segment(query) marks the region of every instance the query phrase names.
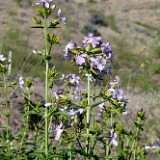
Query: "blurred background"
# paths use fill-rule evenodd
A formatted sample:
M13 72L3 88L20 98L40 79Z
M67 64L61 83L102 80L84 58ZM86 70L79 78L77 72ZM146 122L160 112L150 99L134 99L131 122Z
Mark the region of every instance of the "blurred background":
M53 32L57 35L61 35L63 38L60 45L54 46L52 56L51 66L55 65L60 72L76 72L77 68L70 66L68 62L67 63L63 61L64 47L70 40L74 40L81 44L82 39L88 32L92 32L96 36L101 35L104 41L110 41L113 52L113 76L118 75L123 79L122 83L123 87L147 91L158 91L160 86L160 9L160 0L150 0L113 0L59 0L54 2L57 4L57 9L62 7L62 16L67 17L66 25L61 24L61 29L51 30ZM43 77L42 69L44 65L41 59L37 56L32 54L32 50L43 49L43 33L41 29L33 29L29 28L33 25L32 17L37 15L36 14L32 6L34 0L6 0L0 2L0 45L0 51L7 56L10 50L13 52L12 75L21 75L26 76L30 75L36 77Z
M135 114L135 111L143 107L146 112L147 118L145 124L147 134L143 135L147 140L146 144L153 145L160 140L160 133L159 117L160 97L160 0L58 0L54 2L57 4L57 11L60 7L62 10L62 15L67 18L66 24L61 24L61 29L52 30L50 31L63 37L60 44L53 47L50 67L55 66L60 73L78 73L78 69L67 62L64 61L63 57L65 45L72 40L77 41L80 45L84 36L86 36L88 32L92 32L96 36L102 36L103 41L110 42L113 52L113 62L112 67L113 77L118 74L121 79L121 84L130 100L129 106L131 115L128 115L132 118ZM32 5L35 0L0 0L0 54L4 54L7 58L9 51L12 51L12 67L10 77L16 78L22 76L39 77L43 79L44 75L44 63L42 58L32 53L32 50L43 49L43 31L40 29L35 29L29 28L33 25L32 17L37 15L36 14Z

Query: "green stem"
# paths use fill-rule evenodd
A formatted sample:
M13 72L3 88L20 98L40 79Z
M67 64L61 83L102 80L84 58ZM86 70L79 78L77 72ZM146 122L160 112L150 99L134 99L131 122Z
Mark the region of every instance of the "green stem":
M19 156L21 154L22 148L24 142L28 131L29 120L28 111L29 113L30 99L30 95L31 91L30 93L30 88L28 88L28 97L27 106L26 107L28 108L25 109L24 120L24 128L22 138L20 143Z
M134 141L133 141L131 149L128 160L130 160L134 149L135 147L135 143L137 142L139 131L140 128L138 126L136 129L136 133ZM140 124L140 118L138 118L138 124ZM135 156L135 154L133 155ZM135 157L133 158L135 159Z
M69 160L72 160L72 153L73 152L69 151Z
M4 85L4 93L5 101L6 115L5 113L6 119L6 132L7 146L7 153L11 154L10 153L10 149L9 136L9 112L8 99L7 88L6 75L7 74L3 73Z
M86 144L86 152L88 155L89 151L89 141L90 137L89 139L90 125L90 112L91 108L90 103L90 75L88 72L88 86L87 84L88 88L88 98L87 99L88 103L87 107L86 120L86 126L87 124L86 128L87 126L86 130L88 138L87 137Z
M93 108L92 111L92 126L96 125L95 124L95 108ZM93 95L93 104L95 102L96 90L96 84L94 84Z
M106 159L109 159L107 158L109 155L109 149L108 140L107 140L105 145L107 146L105 146L106 150Z
M48 54L49 56L48 48L47 33L47 26L46 17L44 13L44 21L45 19L44 25L44 29L45 45L45 57L46 55L45 59L46 57L45 61L46 65L45 76L45 103L48 103L48 75L49 65ZM48 156L48 125L49 127L48 120L48 107L46 107L45 110L45 116L44 114L45 122L45 154L47 158Z
M76 138L77 142L78 142L79 146L83 152L83 148L78 138Z
M111 111L111 127L113 127L113 115Z

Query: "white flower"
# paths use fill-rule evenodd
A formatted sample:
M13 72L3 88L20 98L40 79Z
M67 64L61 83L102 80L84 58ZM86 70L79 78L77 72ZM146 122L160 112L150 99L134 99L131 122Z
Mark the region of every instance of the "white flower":
M55 140L59 140L61 135L63 131L63 129L61 129L63 125L62 121L59 126L58 124L57 128L56 126L56 131Z
M56 8L56 5L52 5L51 8L52 10Z
M62 12L60 8L58 11L58 16L61 17L61 14Z
M77 110L72 109L68 111L68 113L71 117L72 120L76 114L82 114L84 111L85 110L81 108Z
M33 50L32 53L35 54L38 52L35 50Z
M23 88L24 82L23 77L19 77L19 84L21 88Z
M58 15L63 23L65 24L66 20L66 17L62 17L61 14L62 16L62 10L60 8L58 11Z
M0 55L0 61L5 61L7 59L3 56L5 55Z
M52 103L47 103L43 106L48 107L52 105Z
M118 146L118 141L116 140L117 136L117 135L114 131L114 129L111 129L110 133L111 139L110 143L109 144L109 145L113 144L114 146Z
M145 146L146 151L147 150L152 148L153 147L147 146Z

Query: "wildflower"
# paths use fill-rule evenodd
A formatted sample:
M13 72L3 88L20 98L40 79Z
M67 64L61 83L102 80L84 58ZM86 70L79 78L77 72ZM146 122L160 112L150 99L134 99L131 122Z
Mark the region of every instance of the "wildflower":
M74 117L74 115L78 114L82 114L84 111L85 110L81 108L77 110L72 109L68 111L68 113L71 117L72 120Z
M104 105L104 102L103 102L97 106L100 107L98 108L102 109Z
M86 73L85 76L88 77L89 76L90 81L93 82L95 81L94 76L93 78L92 74L90 74Z
M101 41L101 37L94 37L92 33L88 33L88 37L84 37L83 41L82 42L82 46L84 47L88 45L89 44L91 44L93 48L98 47L96 46L100 45Z
M102 53L105 53L103 54L108 53L112 53L111 49L110 44L109 42L105 43L102 43L101 46Z
M110 132L110 137L111 139L109 145L113 144L114 146L118 146L118 141L116 140L117 136L116 132L115 134L113 127Z
M101 71L106 67L106 61L103 59L98 59L97 69Z
M80 54L82 55L77 55L76 58L76 63L79 65L81 65L85 63L85 57L87 57L87 54Z
M61 109L59 110L64 111L67 109L67 106L61 106Z
M69 79L69 81L72 85L76 85L80 83L80 77L75 75L76 74L70 74L65 77L68 79Z
M81 101L82 98L81 91L80 87L76 87L74 91L74 99L76 100L80 99Z
M19 77L19 84L21 88L23 88L24 82L23 77Z
M129 101L128 99L124 99L124 97L121 101L121 106L123 110L122 114L125 115L129 114L128 113L126 109L126 106Z
M61 17L61 14L62 12L60 8L58 11L58 16Z
M58 88L56 92L53 93L55 97L55 103L58 101L60 93L61 94L63 94L64 90L63 88Z
M108 90L112 92L112 98L119 100L122 100L123 98L122 94L123 96L123 91L120 87L120 78L117 76L116 76L114 81L112 82L110 82L111 88Z
M60 8L58 11L58 15L63 23L65 24L66 18L67 17L63 17L61 16L62 12Z
M71 58L71 54L69 54L69 50L71 49L71 50L76 48L77 46L76 42L71 41L66 45L65 50L64 58L66 59L70 59Z
M113 98L119 100L121 100L123 98L122 93L123 95L123 90L119 88L118 88L116 89L115 89L112 95Z
M65 24L66 24L66 17L61 17L61 21Z
M124 116L128 114L128 112L127 111L123 111L122 114Z
M48 107L52 105L52 103L47 103L43 106Z
M55 130L56 130L55 140L59 140L61 135L63 131L63 129L61 129L63 125L62 121L56 128Z
M62 73L60 80L63 80L65 77L64 73L63 75Z
M56 5L52 5L51 8L52 10L56 8Z
M35 54L38 52L35 50L33 50L32 53Z
M152 148L151 146L145 146L145 150L148 150Z
M106 62L105 58L104 60L102 56L98 56L95 58L91 57L90 59L91 63L91 66L98 69L100 71L102 71L106 66Z
M0 61L5 61L7 59L3 56L5 55L0 55Z
M43 3L45 7L48 8L50 7L50 4L48 4L54 0L39 0L34 4L38 5L42 3L42 5Z

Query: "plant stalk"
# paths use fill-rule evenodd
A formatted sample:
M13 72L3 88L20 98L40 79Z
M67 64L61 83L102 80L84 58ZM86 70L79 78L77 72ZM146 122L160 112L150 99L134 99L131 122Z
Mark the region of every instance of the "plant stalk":
M86 132L88 137L87 136L86 145L86 152L88 155L89 151L89 143L90 137L89 139L90 127L90 113L91 109L90 102L90 74L88 74L88 78L87 79L88 83L87 87L88 85L88 96L87 100L88 102L87 106L86 121L86 126L87 124L86 128Z
M7 146L7 153L11 154L10 153L10 149L9 136L9 110L8 101L7 86L6 73L3 73L4 85L4 90L5 104L6 114L5 112L6 120L6 132Z
M44 26L44 30L45 46L45 57L46 55L45 60L46 67L45 72L45 103L48 103L48 77L49 65L48 54L49 56L48 48L47 33L47 26L46 17L44 13L44 20L45 18ZM47 158L48 156L48 128L49 124L48 123L48 107L45 107L45 116L44 114L45 122L45 154Z

